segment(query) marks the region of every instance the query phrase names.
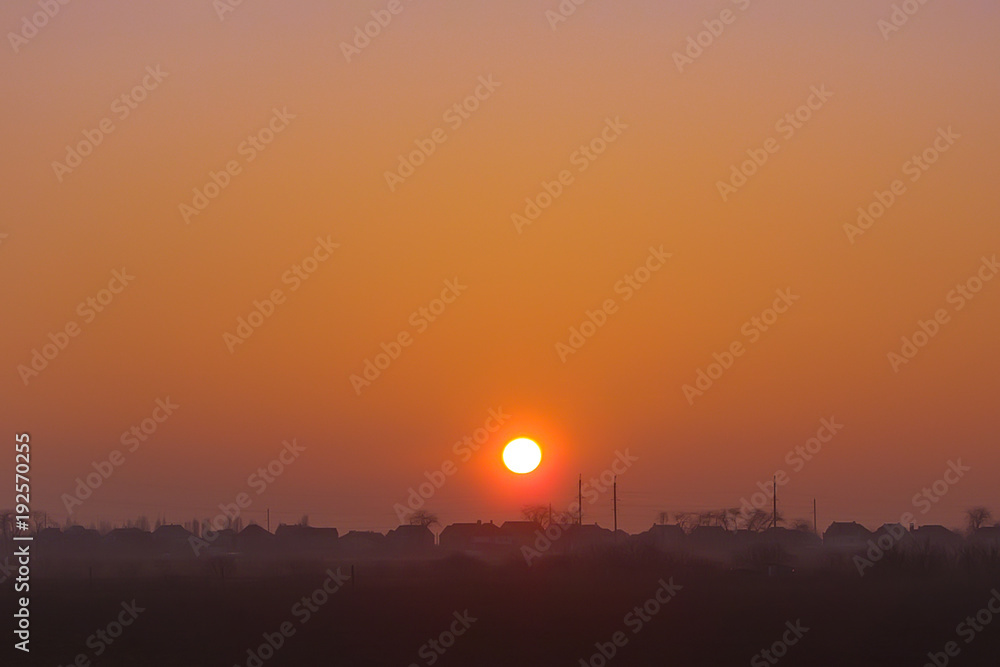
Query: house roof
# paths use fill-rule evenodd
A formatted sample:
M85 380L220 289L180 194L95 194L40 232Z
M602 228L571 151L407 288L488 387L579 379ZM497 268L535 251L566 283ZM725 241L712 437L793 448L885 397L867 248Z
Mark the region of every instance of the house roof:
M500 531L499 527L491 523L453 523L445 527L440 535L445 536L449 537L466 535L471 536L476 536L496 534Z
M411 525L400 525L396 529L390 530L386 537L393 539L415 539L424 540L428 539L433 540L434 536L432 531L427 526Z
M373 542L385 540L385 535L376 531L363 531L351 530L340 538L342 540L348 540L371 541Z
M512 535L523 535L532 536L543 527L539 523L532 521L505 521L500 527L500 531L505 534Z
M837 537L869 537L873 534L866 527L856 522L853 521L849 522L833 522L827 529L824 534L824 538Z

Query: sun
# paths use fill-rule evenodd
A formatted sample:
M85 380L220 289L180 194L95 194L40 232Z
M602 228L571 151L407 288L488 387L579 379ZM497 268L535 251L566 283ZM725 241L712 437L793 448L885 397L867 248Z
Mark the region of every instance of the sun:
M531 439L522 437L511 441L506 446L503 452L503 460L507 468L515 473L524 474L531 472L536 469L541 460L542 454L540 447Z

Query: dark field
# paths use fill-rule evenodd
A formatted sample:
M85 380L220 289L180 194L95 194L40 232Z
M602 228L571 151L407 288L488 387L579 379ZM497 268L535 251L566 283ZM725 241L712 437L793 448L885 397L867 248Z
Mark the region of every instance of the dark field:
M614 633L623 632L608 665L793 665L858 667L930 664L927 652L941 653L952 640L959 650L947 665L1000 665L1000 616L970 637L969 625L960 636L956 626L983 609L1000 583L1000 572L903 575L875 569L862 578L850 570L798 573L775 577L670 561L614 562L548 561L532 567L486 565L458 558L415 564L357 565L355 578L310 610L298 603L322 587L329 564L300 565L293 574L263 578L154 577L93 581L37 578L32 581L32 652L28 662L15 655L15 664L71 665L79 653L100 666L385 665L539 666L605 664L595 644L601 643L609 653ZM110 645L90 636L113 621L133 599L143 610ZM287 622L294 631L268 659L259 662L247 656ZM760 656L797 622L808 631L779 659ZM682 588L665 604L649 604L645 621L632 610L648 601L670 579ZM442 654L429 645L454 624L463 632ZM466 629L455 620L465 612L475 620ZM4 608L13 609L11 588L4 587Z

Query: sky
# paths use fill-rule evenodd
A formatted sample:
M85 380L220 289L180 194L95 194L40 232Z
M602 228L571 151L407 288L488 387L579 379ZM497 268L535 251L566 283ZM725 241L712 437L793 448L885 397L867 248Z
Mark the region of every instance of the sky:
M612 525L612 492L598 481L618 475L619 526L639 532L667 513L739 506L780 472L779 508L787 518L810 518L816 498L820 524L853 519L874 527L910 512L918 524L958 525L970 505L1000 506L997 488L1000 296L997 174L1000 6L987 1L954 3L590 0L570 11L555 0L244 3L38 3L19 0L0 7L7 46L0 58L3 209L0 234L2 432L31 434L31 508L84 524L145 516L177 522L210 516L246 492L245 520L294 522L307 513L312 524L387 531L426 481L423 506L447 522L518 519L525 504L569 505L585 480L584 520ZM501 465L502 445L519 435L534 438L545 452L536 472L516 476ZM13 447L0 472L13 477Z

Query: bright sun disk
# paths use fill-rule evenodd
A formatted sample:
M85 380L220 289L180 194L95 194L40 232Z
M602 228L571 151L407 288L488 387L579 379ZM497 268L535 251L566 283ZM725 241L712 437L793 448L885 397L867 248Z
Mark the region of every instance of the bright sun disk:
M508 443L503 452L503 460L508 469L515 473L522 474L528 473L536 469L540 462L542 454L540 448L533 440L526 438L518 438Z

